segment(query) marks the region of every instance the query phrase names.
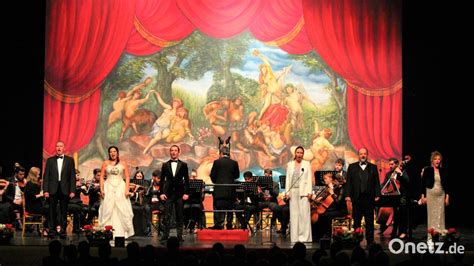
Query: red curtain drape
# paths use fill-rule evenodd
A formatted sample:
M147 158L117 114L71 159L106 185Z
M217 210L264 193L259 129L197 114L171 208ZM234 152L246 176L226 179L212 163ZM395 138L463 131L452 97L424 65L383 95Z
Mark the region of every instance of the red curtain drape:
M277 46L291 54L304 54L309 52L313 49L308 39L304 25L303 13L301 0L276 0L274 1L265 1L261 10L249 26L249 29L255 38L269 45Z
M92 135L87 133L94 132L100 103L100 84L110 72L119 59L124 49L132 28L135 11L135 1L127 0L110 1L106 0L84 0L56 1L52 0L47 3L46 51L45 66L45 95L44 102L45 106L44 125L44 153L49 154L54 153L54 144L59 139L65 140L69 152L74 152L83 147L89 142ZM80 133L80 137L70 137ZM98 105L92 109L93 104Z
M401 95L400 91L402 86L401 41L401 1L355 0L326 1L322 0L303 0L303 10L307 34L314 48L327 64L348 82L348 125L349 137L356 148L367 147L372 159L385 159L392 156L401 157ZM393 107L386 111L382 112L382 107Z
M134 28L128 41L126 49L128 53L136 55L149 55L157 52L164 47L175 45L190 34L191 34L195 27L179 10L175 0L170 0L166 1L160 0L137 0L136 11L136 15L134 21Z
M46 157L55 154L55 145L58 140L65 141L67 152L72 152L80 150L84 145L89 143L95 132L97 122L100 109L100 90L95 90L88 99L77 103L67 103L54 99L54 97L45 93L44 100L43 129L44 130L43 151Z
M216 38L229 38L239 34L246 29L251 22L260 14L264 1L246 0L223 0L219 1L209 0L177 0L177 4L182 13L193 23L195 27L208 36Z

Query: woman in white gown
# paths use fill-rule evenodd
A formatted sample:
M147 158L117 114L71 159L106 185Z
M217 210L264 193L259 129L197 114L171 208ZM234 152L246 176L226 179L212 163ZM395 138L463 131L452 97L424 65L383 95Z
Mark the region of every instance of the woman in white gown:
M117 147L113 146L108 148L109 155L109 159L102 164L100 180L100 190L102 199L99 210L99 226L102 228L107 225L111 225L114 230L113 237L124 237L126 238L134 235L133 222L133 213L130 200L129 185L130 179L127 165L119 160L119 151ZM108 178L104 181L105 175Z

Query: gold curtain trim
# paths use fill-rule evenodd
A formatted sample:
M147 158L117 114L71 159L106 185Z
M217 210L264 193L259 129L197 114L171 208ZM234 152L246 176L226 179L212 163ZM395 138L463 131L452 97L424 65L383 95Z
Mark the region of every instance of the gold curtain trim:
M286 34L283 36L272 41L264 42L264 44L271 46L280 46L288 43L292 41L300 32L304 25L304 19L302 15L298 22L291 31Z
M391 86L385 88L375 89L369 89L357 86L357 85L351 83L346 80L347 84L354 89L360 93L369 96L387 96L393 94L397 92L401 89L403 84L402 79L401 79Z
M71 95L65 94L60 92L54 88L45 80L44 81L44 87L45 91L49 93L51 96L60 101L67 103L78 103L90 97L100 86L100 85L84 94L79 96L75 95Z
M155 36L151 33L147 31L145 27L140 23L139 19L135 16L134 23L134 25L138 33L145 39L149 42L157 46L162 47L166 47L173 46L179 43L181 41L168 41Z

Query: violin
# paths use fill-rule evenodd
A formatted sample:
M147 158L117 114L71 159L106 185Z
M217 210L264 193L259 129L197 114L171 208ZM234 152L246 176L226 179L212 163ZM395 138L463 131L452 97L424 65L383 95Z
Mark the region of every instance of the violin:
M25 187L27 182L26 179L22 179L24 180L20 180L16 181L16 183L20 188L24 188Z
M0 179L0 189L4 189L9 183L8 181L4 179Z

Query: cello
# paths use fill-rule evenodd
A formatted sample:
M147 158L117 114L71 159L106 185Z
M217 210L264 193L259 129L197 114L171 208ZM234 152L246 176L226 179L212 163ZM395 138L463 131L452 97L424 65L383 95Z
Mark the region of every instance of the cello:
M333 188L334 190L334 184L332 180L332 173L326 173L323 177L326 184L325 188L310 198L311 214L311 223L313 224L318 221L320 215L326 212L326 211L331 205L334 201L334 198L332 196L334 193Z

